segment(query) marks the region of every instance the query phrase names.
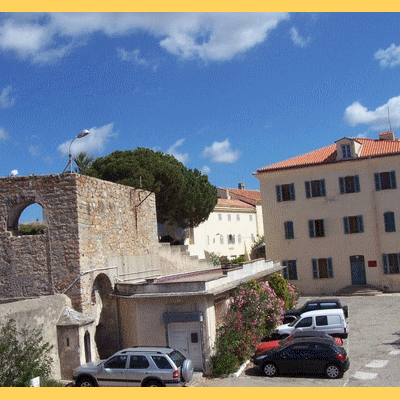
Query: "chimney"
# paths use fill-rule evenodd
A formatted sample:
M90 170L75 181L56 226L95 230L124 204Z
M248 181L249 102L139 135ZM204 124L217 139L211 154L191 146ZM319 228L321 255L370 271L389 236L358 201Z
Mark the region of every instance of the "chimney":
M385 132L379 133L379 140L389 140L393 141L394 139L394 131L389 131Z
M239 183L238 185L238 189L241 190L245 190L245 186L244 183Z

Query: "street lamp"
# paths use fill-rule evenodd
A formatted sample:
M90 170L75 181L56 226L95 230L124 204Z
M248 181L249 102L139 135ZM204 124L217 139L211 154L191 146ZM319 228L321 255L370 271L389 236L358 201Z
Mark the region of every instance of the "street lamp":
M72 159L71 148L72 144L76 138L77 139L82 138L89 134L89 131L86 129L81 132L74 138L72 140L70 143L69 148L69 160L67 164L62 173L63 174L70 165L70 173L72 173Z

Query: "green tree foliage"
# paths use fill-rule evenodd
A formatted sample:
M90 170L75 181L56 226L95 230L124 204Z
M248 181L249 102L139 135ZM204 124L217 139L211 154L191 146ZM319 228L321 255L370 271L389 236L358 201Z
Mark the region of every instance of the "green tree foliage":
M80 152L73 160L76 165L75 172L84 175L87 173L90 167L94 160L92 156L85 152Z
M46 231L46 226L38 222L33 222L31 223L19 224L18 229L20 235L31 235L42 234Z
M214 376L226 375L235 372L241 364L253 354L260 343L262 338L273 332L276 326L281 323L284 307L283 300L279 298L267 282L259 282L252 280L244 284L239 285L230 301L229 307L223 323L217 330L215 346L215 354L212 358L212 370Z
M25 326L18 331L15 320L11 319L0 328L0 387L12 387L16 386L21 387L29 386L30 380L35 377L39 377L45 381L49 378L51 372L52 360L49 354L52 348L50 344L44 341L40 330L36 329L31 329Z
M159 223L167 223L176 224L183 228L188 227L194 227L205 221L217 203L217 192L216 187L210 184L206 175L202 175L200 171L188 169L172 156L144 148L137 148L136 150L116 151L107 156L95 159L86 174L105 180L137 188L142 188L155 193L157 208L157 218Z
M266 256L265 247L265 241L264 236L260 236L253 245L251 249L250 258L253 259L264 258L264 260Z
M284 278L279 274L275 272L268 280L269 285L273 288L278 297L284 301L285 306L285 310L290 310L296 305L298 300L300 296L296 288L292 285Z

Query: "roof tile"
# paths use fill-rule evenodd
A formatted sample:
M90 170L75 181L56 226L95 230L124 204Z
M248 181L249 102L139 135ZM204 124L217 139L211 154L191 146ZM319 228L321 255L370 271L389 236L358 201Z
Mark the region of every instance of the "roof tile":
M271 172L277 170L301 167L319 164L335 162L336 160L336 144L328 146L281 162L280 162L258 169L256 173ZM400 142L398 139L392 140L381 140L357 138L357 141L361 143L362 147L360 155L357 159L393 154L400 154Z

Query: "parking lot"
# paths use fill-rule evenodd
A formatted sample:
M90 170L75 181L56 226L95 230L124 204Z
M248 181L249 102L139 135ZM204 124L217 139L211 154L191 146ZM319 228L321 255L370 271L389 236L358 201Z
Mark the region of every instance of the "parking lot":
M343 341L351 363L350 368L341 379L334 380L313 376L280 376L272 378L265 377L255 368L250 365L237 377L232 377L221 379L200 379L195 382L195 386L202 387L332 387L400 387L400 293L369 296L338 297L343 305L348 305L349 309L348 323L349 327L349 338ZM299 302L300 306L313 297L302 297Z

